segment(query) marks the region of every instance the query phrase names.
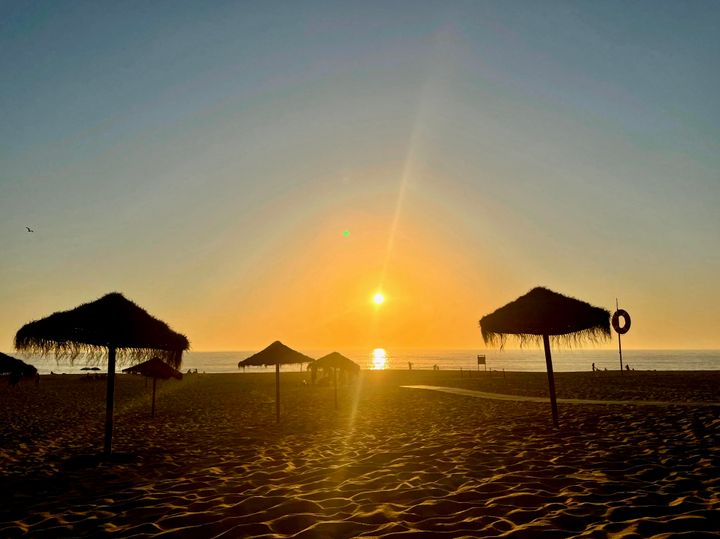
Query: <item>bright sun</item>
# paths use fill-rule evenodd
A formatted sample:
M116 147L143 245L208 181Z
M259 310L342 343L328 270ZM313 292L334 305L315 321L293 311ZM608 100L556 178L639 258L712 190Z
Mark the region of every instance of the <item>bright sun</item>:
M375 294L373 298L373 302L378 305L382 304L385 300L385 299L384 295L380 292L379 292Z

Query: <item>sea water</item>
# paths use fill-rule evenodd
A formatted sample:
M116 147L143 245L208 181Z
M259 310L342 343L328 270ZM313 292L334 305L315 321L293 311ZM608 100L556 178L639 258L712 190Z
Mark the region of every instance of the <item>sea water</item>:
M336 350L359 364L364 369L409 369L411 365L413 369L470 370L542 372L546 370L544 351L540 349L487 349L479 348L474 350L442 349L377 349L364 349ZM643 350L623 349L623 365L637 370L720 370L720 350ZM200 372L215 373L270 372L275 367L255 367L243 369L238 368L238 362L254 354L257 350L241 351L203 352L188 352L183 355L181 371L196 370ZM558 372L591 371L593 363L597 369L617 370L621 367L618 350L596 349L575 349L554 349L552 353L553 369ZM106 369L105 362L87 363L81 356L72 363L66 360L56 361L52 356L45 358L10 354L36 366L41 374L57 373L78 374L90 372L82 369L96 364L103 373ZM311 357L318 358L334 350L298 350ZM302 370L300 365L288 365L281 368L283 372ZM485 364L478 365L478 355L485 356ZM118 371L127 365L120 364Z

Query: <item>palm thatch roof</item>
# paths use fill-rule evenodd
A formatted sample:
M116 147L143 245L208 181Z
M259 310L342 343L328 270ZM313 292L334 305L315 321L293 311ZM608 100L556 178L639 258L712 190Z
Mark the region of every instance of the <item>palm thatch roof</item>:
M32 365L30 365L21 360L0 352L0 374L11 374L18 373L22 376L35 376L37 373L37 369Z
M239 362L237 367L278 365L291 364L308 363L313 361L313 359L305 355L290 348L279 341L276 341L261 351Z
M110 293L92 302L83 304L71 310L55 313L45 318L28 323L17 332L14 345L19 350L46 355L54 352L57 358L68 358L72 361L81 354L85 354L88 360L104 360L109 347L116 347L119 360L142 361L157 355L174 368L180 366L183 351L189 349L189 340L183 335L172 331L167 324L153 317L137 305L119 293Z
M156 356L149 360L139 364L123 369L123 372L133 374L139 374L147 377L158 378L166 380L170 378L182 379L182 373L169 365Z
M610 314L607 310L593 306L585 302L565 296L545 288L537 287L514 301L483 317L480 321L480 325L483 338L486 343L500 342L500 347L504 346L508 334L519 337L521 346L527 343L538 343L542 340L545 353L553 423L557 428L559 424L552 361L550 339L567 344L577 344L584 340L597 341L610 338Z
M580 300L562 295L543 287L537 287L510 303L483 317L480 321L481 333L485 342L493 344L499 341L501 348L505 343L508 334L519 338L521 346L528 343L535 344L541 341L543 335L549 335L553 340L572 345L587 340L596 342L610 338L610 312L605 309L593 306Z
M337 352L333 352L314 361L310 366L310 368L314 369L337 368L341 370L352 372L356 372L360 370L360 366L345 356Z

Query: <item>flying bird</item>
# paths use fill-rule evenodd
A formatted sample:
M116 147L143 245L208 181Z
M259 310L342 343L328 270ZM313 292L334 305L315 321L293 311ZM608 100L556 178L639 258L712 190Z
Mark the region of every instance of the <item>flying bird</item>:
M27 231L32 233L33 232L35 231L29 227L26 226Z

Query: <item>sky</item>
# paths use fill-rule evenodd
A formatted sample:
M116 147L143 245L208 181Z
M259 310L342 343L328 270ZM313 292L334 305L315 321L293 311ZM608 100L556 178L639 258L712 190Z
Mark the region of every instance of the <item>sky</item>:
M14 333L25 323L117 290L189 338L193 351L258 349L278 339L295 348L484 348L477 320L535 287L544 286L614 312L616 297L633 318L623 348L720 348L720 15L719 2L581 1L187 2L183 1L71 2L0 0L0 351L12 354ZM379 290L386 298L380 306L371 300Z

